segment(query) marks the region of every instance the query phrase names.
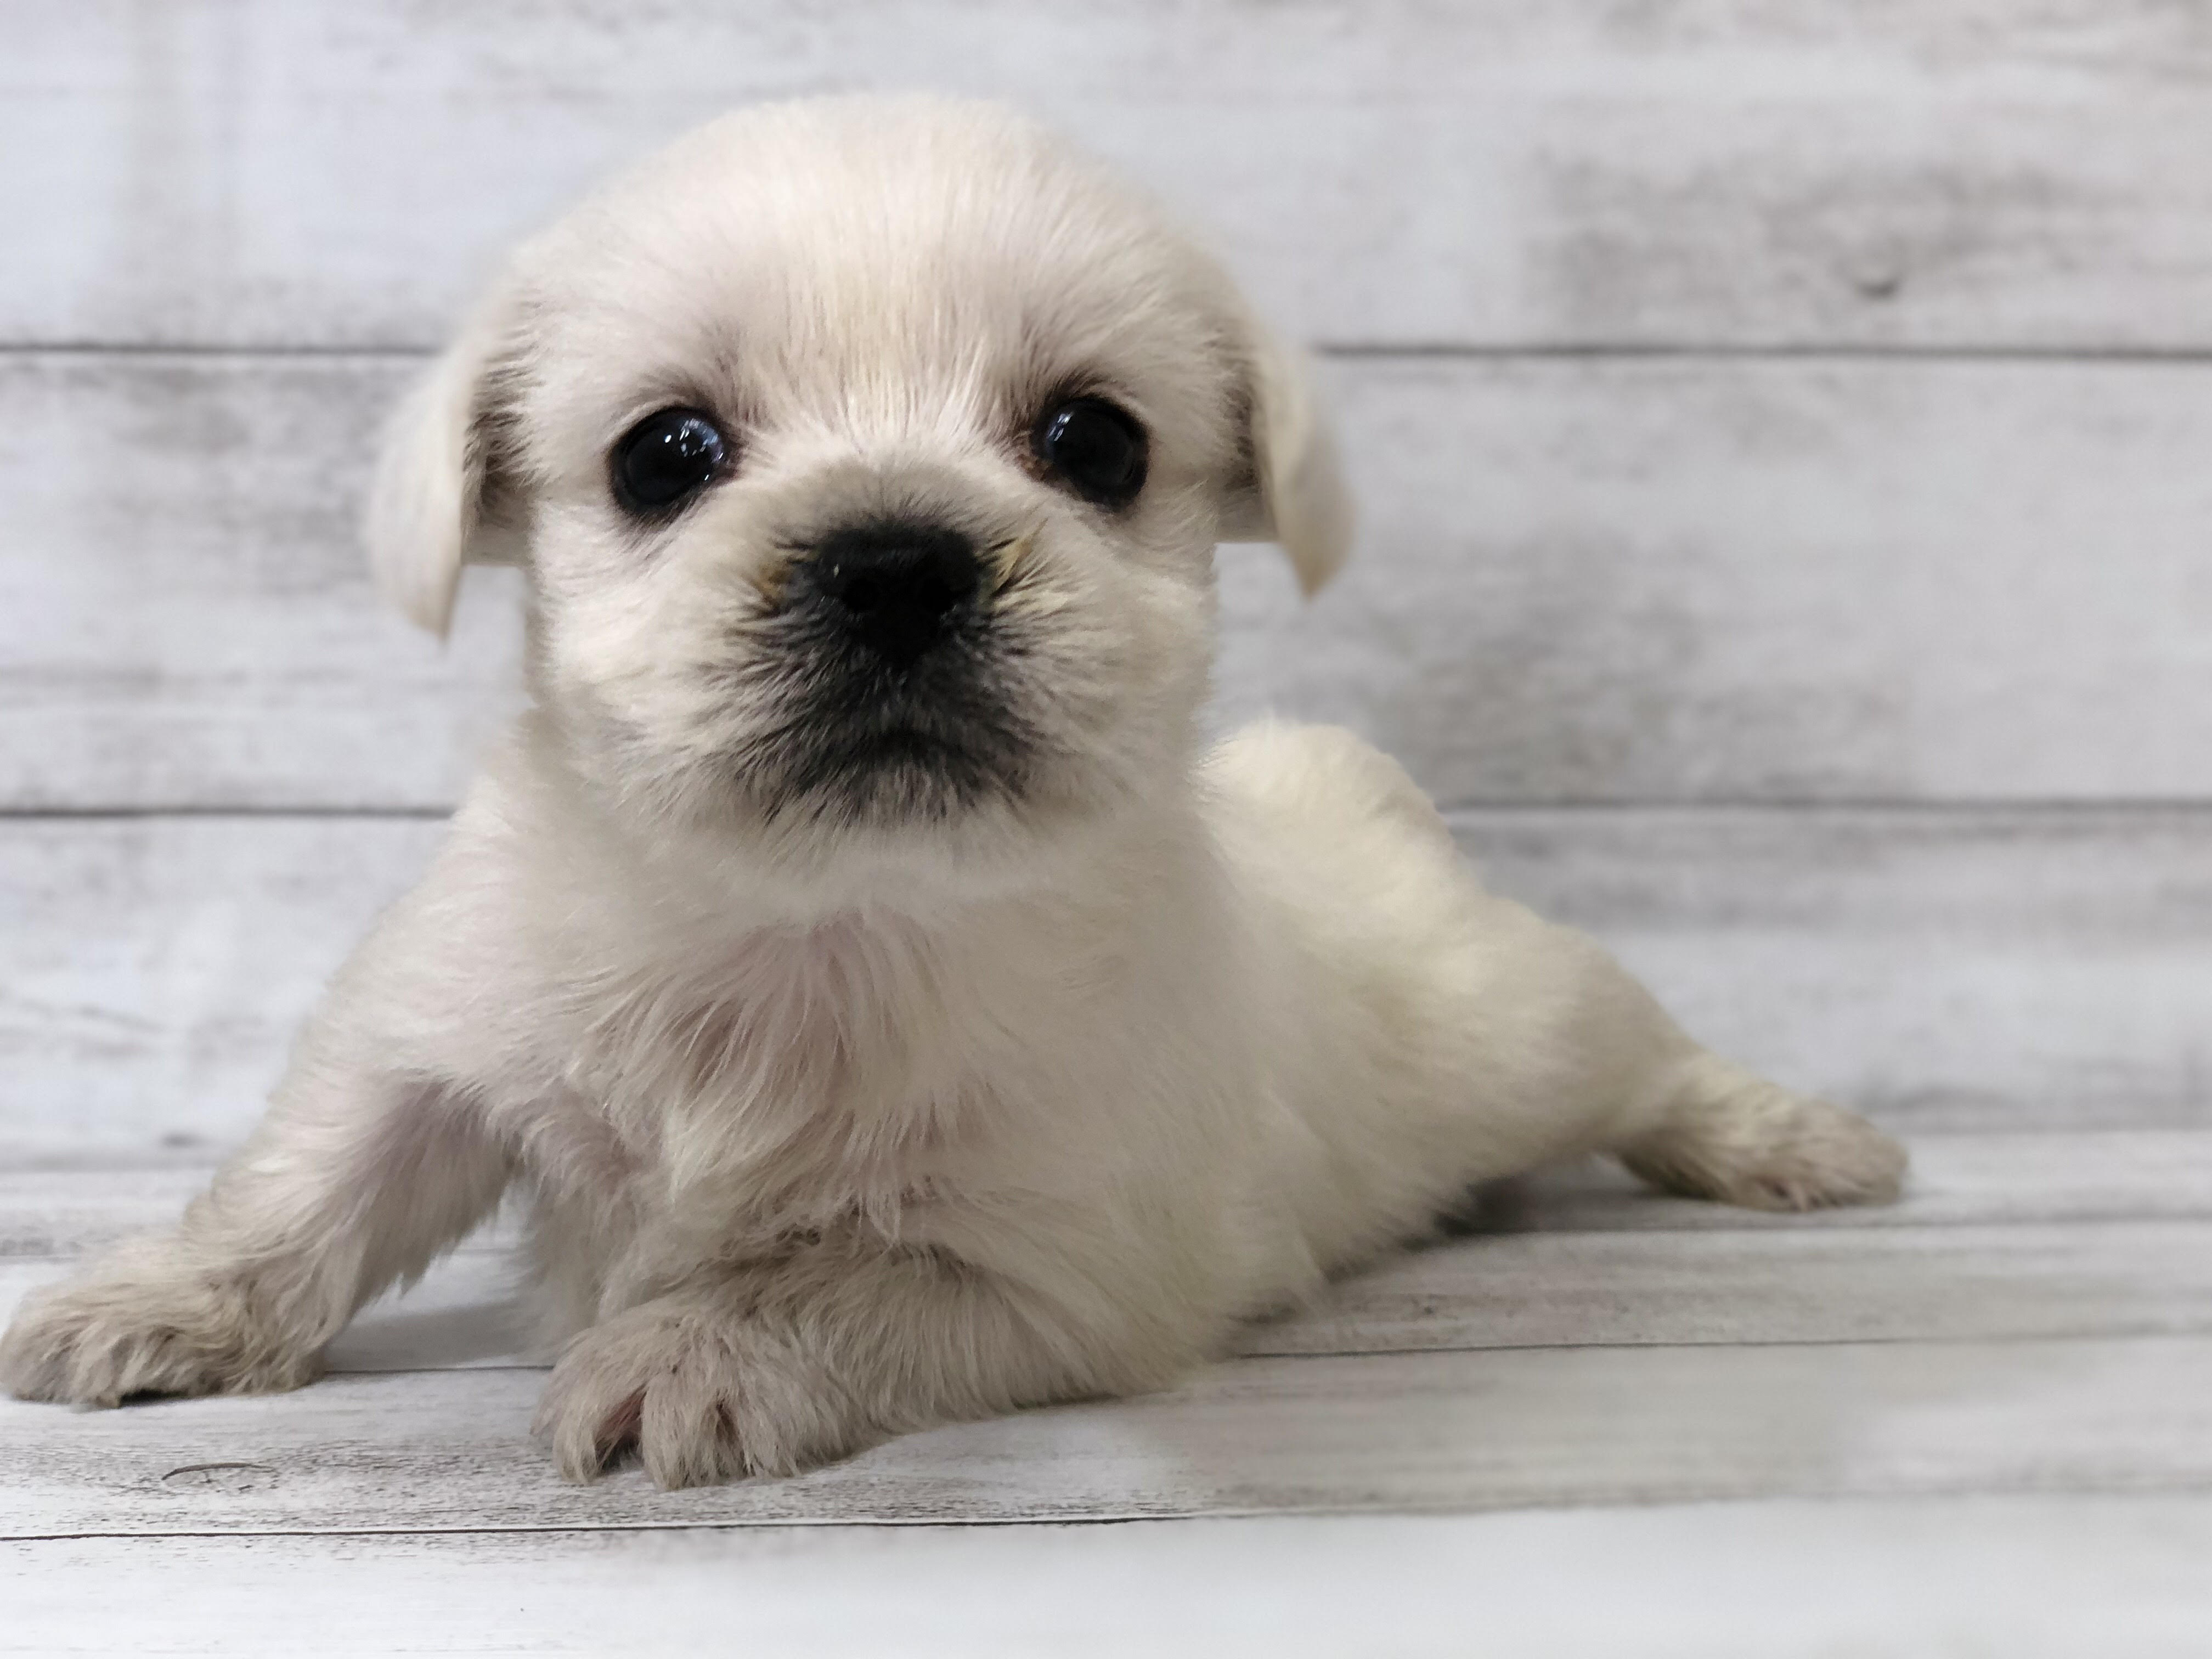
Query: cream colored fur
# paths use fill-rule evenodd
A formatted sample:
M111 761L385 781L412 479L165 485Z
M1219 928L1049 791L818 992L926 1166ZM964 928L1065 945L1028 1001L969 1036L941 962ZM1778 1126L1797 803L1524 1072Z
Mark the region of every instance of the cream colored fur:
M1236 1326L1422 1232L1473 1183L1594 1148L1682 1191L1773 1207L1885 1198L1903 1157L1860 1120L1748 1075L1697 1047L1598 946L1484 891L1400 767L1341 731L1266 725L1202 753L1217 539L1278 538L1311 587L1341 560L1351 522L1327 431L1302 367L1263 336L1224 276L1143 202L1025 123L990 108L920 100L830 100L749 111L689 137L528 245L394 425L371 515L377 569L411 617L442 629L465 559L512 559L529 574L532 710L471 793L424 882L384 917L328 992L258 1132L169 1236L134 1243L26 1305L0 1352L0 1376L26 1397L112 1404L134 1395L295 1387L366 1298L417 1273L516 1188L530 1207L535 1288L559 1354L540 1421L562 1468L583 1479L633 1448L663 1485L799 1470L920 1425L1169 1383L1224 1346ZM1002 678L1037 757L1018 790L911 821L791 811L744 768L789 708L766 637L794 547L860 515L949 514L990 550L994 614L1030 643ZM672 525L641 530L608 501L608 447L639 416L671 402L717 409L742 436L738 467ZM1042 398L1071 382L1111 388L1151 433L1151 481L1124 513L1096 510L1036 474L1021 440Z

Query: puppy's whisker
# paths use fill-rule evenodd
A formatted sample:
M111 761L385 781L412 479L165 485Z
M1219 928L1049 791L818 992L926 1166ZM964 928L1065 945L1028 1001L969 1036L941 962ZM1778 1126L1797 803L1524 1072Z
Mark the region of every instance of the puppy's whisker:
M984 547L987 566L993 576L989 595L994 599L1030 581L1038 574L1036 556L1042 527L1031 527Z

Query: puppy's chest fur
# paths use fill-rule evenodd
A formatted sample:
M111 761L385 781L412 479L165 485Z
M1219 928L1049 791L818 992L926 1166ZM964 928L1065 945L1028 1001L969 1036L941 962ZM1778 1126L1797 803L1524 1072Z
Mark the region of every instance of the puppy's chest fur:
M649 960L577 973L565 989L557 1088L526 1109L521 1140L540 1194L540 1257L569 1255L595 1284L594 1303L652 1259L668 1263L771 1255L795 1237L859 1233L890 1245L922 1244L957 1226L957 1212L1091 1206L1170 1170L1186 1179L1219 1146L1220 1091L1191 1070L1205 1036L1188 1030L1196 1002L1143 969L1121 929L1062 910L1002 915L981 926L945 931L849 916L803 927L763 927L729 941L672 940Z
M1004 1080L983 1074L959 1051L963 1011L948 1005L945 967L921 942L850 921L834 921L808 929L767 929L720 948L694 946L659 962L591 979L574 991L563 1079L569 1111L586 1111L611 1132L633 1173L664 1196L717 1189L732 1206L728 1225L816 1226L832 1212L883 1211L928 1185L939 1164L998 1109Z

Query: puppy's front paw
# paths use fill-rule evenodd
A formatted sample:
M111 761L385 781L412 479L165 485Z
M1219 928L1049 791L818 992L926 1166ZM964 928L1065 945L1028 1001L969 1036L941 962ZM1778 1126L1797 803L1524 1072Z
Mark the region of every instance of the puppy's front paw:
M633 1449L656 1485L669 1489L720 1482L746 1474L793 1474L855 1449L867 1434L843 1392L789 1343L726 1310L667 1297L621 1313L575 1337L557 1361L534 1425L568 1479L586 1482Z
M1674 1103L1664 1125L1619 1150L1622 1162L1638 1176L1664 1189L1753 1208L1786 1211L1894 1200L1908 1161L1904 1147L1863 1118L1826 1102L1799 1096L1763 1080L1717 1064Z
M258 1316L243 1292L216 1279L144 1260L155 1252L142 1249L125 1252L76 1279L37 1292L26 1300L0 1343L0 1386L22 1399L112 1407L134 1395L275 1391L300 1387L318 1373L319 1357L313 1348L290 1343Z

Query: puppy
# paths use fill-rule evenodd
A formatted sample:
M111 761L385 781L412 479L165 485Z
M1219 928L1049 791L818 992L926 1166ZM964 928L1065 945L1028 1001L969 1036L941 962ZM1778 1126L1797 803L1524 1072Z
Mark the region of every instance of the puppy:
M1329 439L1298 364L1263 334L1222 272L1142 200L1022 119L963 103L855 99L750 109L679 141L526 246L392 426L370 516L376 570L411 617L441 631L465 562L512 561L527 572L529 713L469 793L428 877L384 917L329 989L257 1133L169 1235L129 1244L26 1305L0 1349L0 1376L22 1397L112 1405L132 1395L295 1388L363 1302L420 1273L518 1187L527 1199L533 1298L561 1348L538 1420L561 1470L580 1480L632 1450L663 1486L798 1471L921 1425L1164 1385L1221 1348L1236 1327L1425 1230L1472 1183L1596 1148L1668 1189L1773 1209L1883 1199L1896 1190L1903 1154L1859 1118L1762 1081L1694 1044L1601 949L1484 891L1404 771L1344 731L1267 725L1204 749L1217 542L1273 538L1311 590L1344 556L1350 515Z

